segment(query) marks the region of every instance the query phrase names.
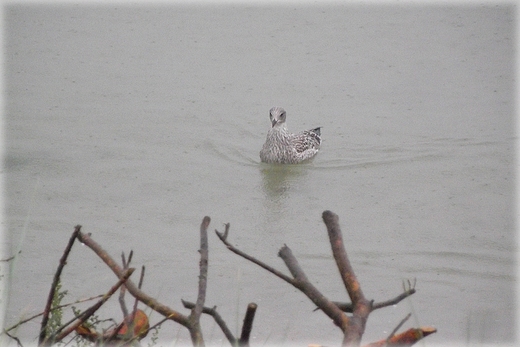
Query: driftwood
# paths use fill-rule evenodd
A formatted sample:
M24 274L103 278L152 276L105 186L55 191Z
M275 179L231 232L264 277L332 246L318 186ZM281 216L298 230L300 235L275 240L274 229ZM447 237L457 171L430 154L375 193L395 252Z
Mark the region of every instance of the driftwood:
M342 330L344 336L342 346L359 346L363 335L368 317L373 310L395 304L415 293L415 281L413 287L409 281L409 286L403 293L392 299L379 303L375 303L366 299L346 253L339 224L339 217L331 211L324 211L322 217L327 229L333 256L347 292L352 303L340 303L329 300L309 281L289 247L285 245L281 248L278 254L284 262L292 276L291 277L242 251L229 243L228 239L230 224L225 224L225 231L222 233L216 230L216 234L229 250L265 269L301 291L321 310ZM348 316L344 313L349 312L353 314ZM422 335L417 341L427 335ZM400 344L399 340L393 343ZM430 330L429 334L436 331Z
M199 281L199 289L197 301L189 316L183 314L163 304L146 294L130 280L124 284L129 293L141 302L169 320L175 321L188 329L194 346L204 346L204 342L202 332L199 321L205 299L208 263L207 234L207 229L210 222L210 218L206 216L203 220L200 228L201 238L201 248L199 251L201 255ZM88 236L80 232L78 236L79 240L94 251L114 273L117 277L121 278L124 269L117 264L108 254L105 250Z
M138 286L129 278L134 270L130 268L133 252L127 258L122 253L122 267L98 244L87 234L81 233L81 225L76 227L62 256L53 281L42 319L39 337L39 346L49 346L54 343L60 342L73 331L84 338L97 344L114 344L118 346L129 346L141 339L152 329L167 321L173 321L187 328L194 346L204 346L204 339L200 321L201 314L211 315L232 346L248 347L257 305L251 302L247 307L240 336L235 338L215 307L205 307L208 274L209 256L207 230L211 219L205 216L200 227L200 252L198 293L195 303L182 300L183 306L191 311L189 315L182 314L141 291L146 267L142 267ZM375 302L366 298L348 258L343 241L338 216L329 210L321 214L328 233L332 253L341 278L351 301L347 303L332 301L323 295L309 280L289 247L285 244L278 253L290 272L290 276L245 253L228 242L230 224L225 224L225 231L221 233L215 230L218 237L231 251L263 268L301 291L340 328L343 333L342 346L359 346L370 314L374 310L399 303L403 299L415 293L415 281L403 285L403 292L392 299L380 302ZM96 253L118 278L118 282L95 304L50 334L47 327L52 307L52 301L68 256L76 238ZM119 301L123 315L123 320L109 331L100 333L85 324L88 318L120 288ZM402 333L395 334L409 317L408 314L387 338L367 345L365 347L399 346L410 346L426 336L435 332L435 328L429 327L412 328ZM145 311L138 309L139 301L164 317L151 328ZM127 292L136 299L130 312L125 303L125 296ZM22 345L16 337L8 332L23 323L2 331Z

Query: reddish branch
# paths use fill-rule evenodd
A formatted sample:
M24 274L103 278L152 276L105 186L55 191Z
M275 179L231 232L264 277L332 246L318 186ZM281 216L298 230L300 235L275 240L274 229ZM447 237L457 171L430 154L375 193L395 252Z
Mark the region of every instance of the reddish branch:
M389 339L385 339L365 345L364 347L406 347L411 346L423 338L437 331L434 327L426 326L425 327L415 328L411 328L399 334L393 336Z
M323 212L322 217L327 229L332 250L333 255L346 289L352 302L353 310L353 314L345 331L343 345L359 345L360 341L365 329L366 322L371 310L371 303L365 297L352 267L346 253L339 224L339 219L337 215L328 210Z

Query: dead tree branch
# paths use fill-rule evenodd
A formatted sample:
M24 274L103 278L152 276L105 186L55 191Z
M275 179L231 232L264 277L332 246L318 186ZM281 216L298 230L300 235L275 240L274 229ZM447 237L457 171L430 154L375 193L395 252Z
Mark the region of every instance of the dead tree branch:
M220 240L224 243L229 250L238 255L254 263L275 275L288 283L293 284L293 279L290 277L257 259L243 252L237 248L232 245L227 241L227 237L229 233L230 223L225 223L225 229L224 233L220 233L217 229L215 231Z
M402 319L400 323L398 324L387 338L387 342L388 342L394 337L396 333L407 320L411 317L411 313L408 313L406 317Z
M293 254L289 247L285 246L281 248L278 254L284 262L293 276L293 278L288 276L257 259L241 251L232 245L226 240L229 232L229 223L227 223L225 232L221 233L216 230L216 233L220 240L226 245L228 249L246 259L256 264L277 276L295 287L301 291L333 320L336 325L345 331L348 321L348 317L334 304L330 301L315 287L310 283Z
M102 299L81 314L77 319L75 323L70 326L71 327L66 328L70 323L64 325L56 332L57 336L50 341L48 341L54 343L59 342L91 317L120 287L131 276L135 269L129 267L123 274L123 275L115 285L104 295Z
M343 345L351 346L349 345L357 346L359 345L366 326L366 322L371 311L371 302L366 299L363 293L359 282L347 256L343 241L341 230L339 226L339 219L337 215L328 210L323 212L322 217L327 229L334 259L335 259L339 272L352 303L353 307L353 314L345 331Z
M248 347L249 345L250 336L252 329L253 322L257 307L257 304L253 303L250 303L247 308L246 314L244 320L242 328L241 336L239 340L239 344L237 345L241 346Z
M333 320L336 325L343 331L344 335L342 346L359 346L362 338L369 315L373 310L397 303L406 297L415 293L415 281L413 286L408 282L409 286L402 294L393 299L376 304L366 299L347 255L344 244L338 216L329 210L323 212L322 217L327 229L332 252L338 269L346 290L352 303L343 303L333 302L328 299L309 281L289 247L285 245L281 248L278 254L285 263L291 273L292 278L273 268L233 246L227 240L230 224L225 224L225 232L221 233L216 230L216 234L229 250L263 268L292 285L301 291L320 309ZM353 314L348 316L343 312L349 312Z
M125 284L128 292L140 301L160 314L186 327L189 327L188 317L157 301L157 300L143 292L129 279ZM78 240L93 250L105 263L114 273L119 278L121 278L124 271L108 254L106 251L89 236L80 232L78 235Z
M77 300L77 301L57 306L51 309L51 312L55 310L59 310L72 305L89 301L103 297L103 294L101 294L96 296L84 299ZM28 318L22 320L10 327L4 330L3 332L6 333L14 329L15 329L21 325L38 317L43 315L43 311L39 313L34 315Z
M69 241L60 260L59 265L55 274L53 280L44 311L41 326L38 345L43 345L43 342L48 339L47 332L47 325L51 308L52 303L55 293L56 288L59 282L62 271L66 263L67 258L77 237L80 232L81 226L77 225L69 240Z
M207 314L213 317L215 321L222 331L232 346L248 346L249 344L250 332L251 334L255 313L257 308L257 304L253 303L249 303L245 315L241 333L241 337L238 339L235 337L225 322L217 311L216 306L211 308L207 307L203 307L202 313ZM193 309L195 306L195 304L189 301L181 300L185 308L189 309Z
M120 306L122 310L123 316L123 317L127 317L129 314L124 298L126 291L126 287L123 285L120 290L119 301ZM128 269L133 255L133 251L130 251L129 257L127 262L125 258L124 252L121 253L122 262L123 268L124 270Z
M391 299L384 301L380 302L376 302L372 304L371 311L398 304L401 301L409 296L413 295L416 292L415 287L416 281L414 280L413 286L409 280L407 280L408 286L403 283L403 292L397 296ZM352 303L348 303L333 301L333 303L339 307L343 312L352 313L353 311L353 307ZM319 310L317 307L314 311Z
M203 307L202 313L207 314L213 317L213 318L224 334L232 346L236 346L236 339L231 331L225 322L217 311L216 305L214 308ZM196 305L194 303L183 300L181 300L185 308L189 309L193 309Z
M200 317L202 313L206 295L208 267L208 244L207 231L210 221L210 217L205 216L200 227L200 261L199 266L200 270L199 279L199 284L197 300L194 308L193 308L189 317L190 329L189 329L191 338L194 346L204 346L204 342L200 325Z
M210 221L210 217L204 217L200 228L201 234L201 246L200 250L201 258L200 263L199 288L197 302L194 308L189 316L184 315L159 302L155 299L146 294L130 280L126 281L125 286L129 293L137 299L160 314L184 326L189 330L192 341L195 346L204 346L204 342L200 325L200 319L206 294L208 265L208 250L207 231ZM121 279L124 271L110 256L107 252L88 235L78 232L78 239L87 246L93 250L114 273L117 277Z
M428 326L416 328L411 328L390 338L391 339L385 339L362 346L364 347L409 347L413 345L420 340L429 335L436 332L436 328Z
M308 279L289 247L285 245L280 250L278 254L285 263L294 278L291 282L291 284L301 291L328 316L332 319L337 326L344 332L350 319L335 305L324 296Z

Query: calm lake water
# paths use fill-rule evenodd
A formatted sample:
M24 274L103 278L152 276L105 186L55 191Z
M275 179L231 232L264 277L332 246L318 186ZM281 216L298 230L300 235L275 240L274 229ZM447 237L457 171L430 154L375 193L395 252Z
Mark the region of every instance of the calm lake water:
M440 6L384 5L270 6L248 5L157 5L126 6L116 3L104 6L4 5L4 224L4 259L20 250L10 270L2 263L4 292L5 327L43 310L55 269L76 223L115 258L134 250L133 266L146 265L144 291L185 314L180 299L196 301L198 268L199 226L205 214L212 218L210 230L223 230L223 223L231 222L230 243L288 274L276 252L287 243L314 285L333 301L349 300L333 262L321 213L328 208L339 215L348 254L367 297L381 302L401 293L403 281L416 279L417 293L397 306L375 311L369 316L364 343L385 338L410 311L414 315L402 328L432 325L439 331L423 341L425 346L453 344L476 345L487 343L515 344L516 337L515 104L515 8L511 5ZM234 332L240 326L248 302L259 304L253 331L253 345L339 345L341 332L299 291L229 251L211 231L207 306L216 306ZM323 148L313 162L295 166L273 166L260 163L258 154L269 127L268 110L274 105L286 108L288 128L294 132L322 125ZM86 246L74 246L62 277L66 303L104 293L117 281L114 275ZM187 330L166 322L159 331L162 345L190 343ZM228 345L211 319L203 318L204 333L209 345ZM40 319L24 324L16 333L25 343L35 342ZM100 319L122 317L116 297L99 312ZM152 324L162 319L158 314L151 314Z

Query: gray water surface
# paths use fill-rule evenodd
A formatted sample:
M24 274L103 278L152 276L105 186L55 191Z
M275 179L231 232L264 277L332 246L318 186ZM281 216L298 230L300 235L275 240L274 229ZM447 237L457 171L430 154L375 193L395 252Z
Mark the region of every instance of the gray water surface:
M389 5L265 6L229 5L63 6L65 5L4 5L4 130L6 138L4 159L6 258L22 246L12 273L5 326L43 310L54 272L75 224L79 224L116 259L133 249L135 267L146 265L144 291L185 314L180 299L196 301L200 221L206 214L212 218L210 229L224 230L223 223L231 222L230 243L288 274L276 252L287 243L312 282L331 300L347 302L347 295L336 270L321 215L328 208L339 215L347 250L366 296L380 302L400 294L403 281L417 279L417 293L399 305L371 313L363 342L384 339L409 311L414 315L403 327L432 325L439 331L426 339L424 345L515 342L516 276L514 66L515 11L512 5L435 6ZM210 261L207 306L216 306L234 332L240 325L248 302L259 304L253 331L253 345L339 345L340 332L301 292L232 253L210 232ZM260 163L258 155L269 126L268 111L274 105L286 108L288 128L294 132L322 125L323 149L312 162L295 166L273 166ZM117 279L86 246L75 245L62 277L67 302L106 292ZM166 322L160 332L161 341L190 342L187 330ZM203 319L205 337L211 345L228 345L211 319ZM39 328L38 319L17 330L23 341L34 341ZM116 298L100 311L100 318L122 318ZM152 313L152 324L162 318Z

